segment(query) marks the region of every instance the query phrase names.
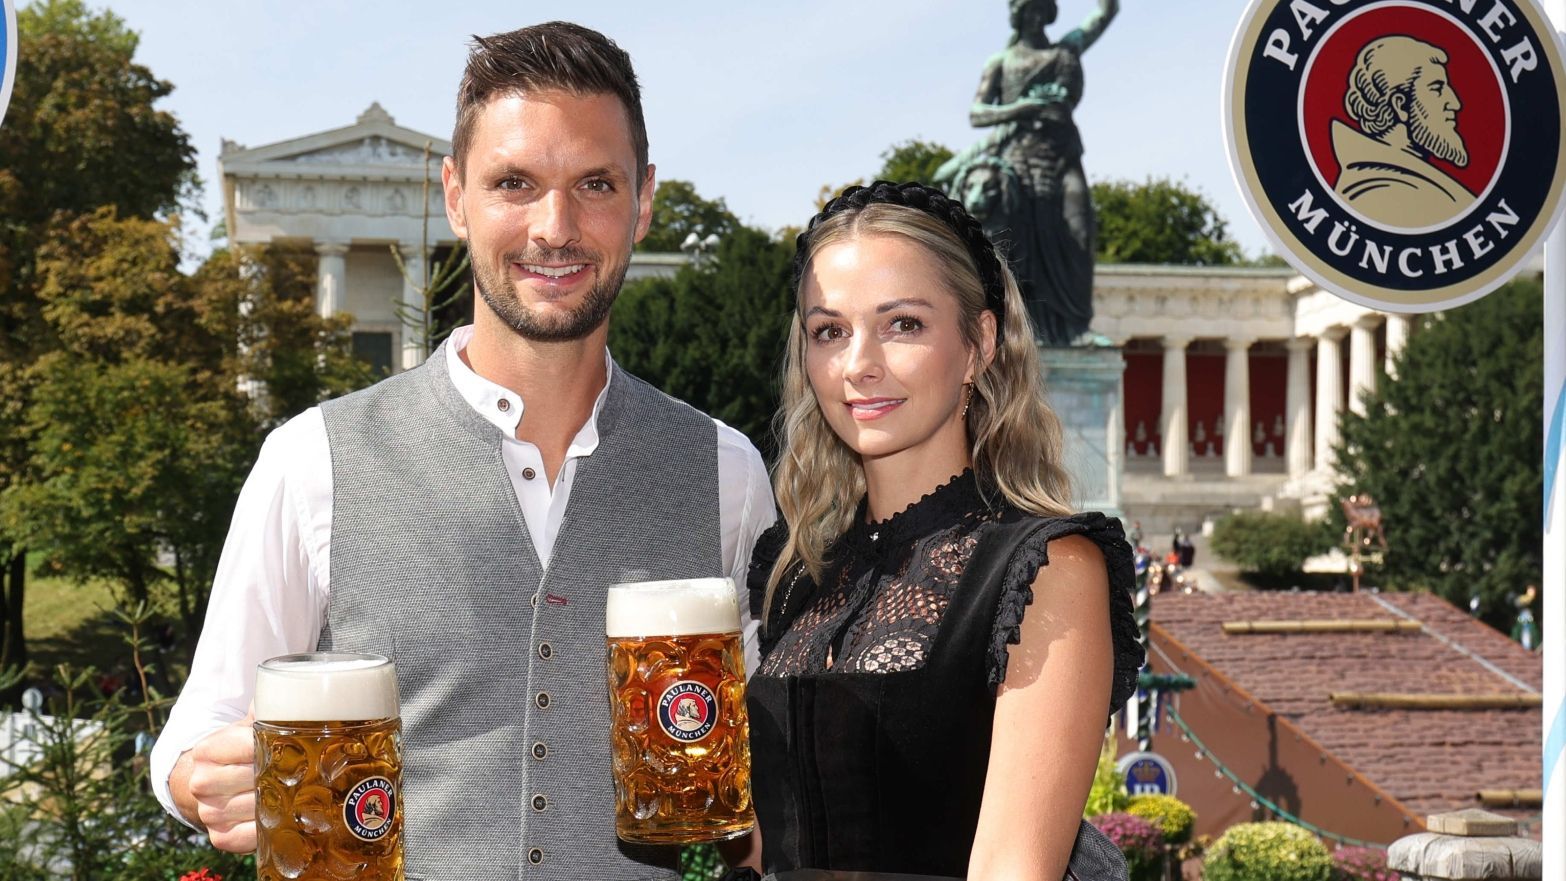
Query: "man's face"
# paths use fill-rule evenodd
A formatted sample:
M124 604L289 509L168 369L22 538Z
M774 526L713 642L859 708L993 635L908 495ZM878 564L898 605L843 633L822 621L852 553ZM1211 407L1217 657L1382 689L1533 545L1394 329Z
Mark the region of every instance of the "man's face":
M454 231L469 244L476 287L485 306L522 337L542 341L576 340L602 327L625 276L632 246L645 235L651 218L653 167L639 181L628 115L618 98L610 94L574 95L563 91L545 90L494 98L479 112L462 175L449 157L443 167L447 215Z
M1408 119L1410 139L1421 148L1460 167L1467 166L1468 156L1464 142L1456 127L1457 113L1463 105L1448 79L1446 66L1433 64L1423 70L1414 83L1408 104Z

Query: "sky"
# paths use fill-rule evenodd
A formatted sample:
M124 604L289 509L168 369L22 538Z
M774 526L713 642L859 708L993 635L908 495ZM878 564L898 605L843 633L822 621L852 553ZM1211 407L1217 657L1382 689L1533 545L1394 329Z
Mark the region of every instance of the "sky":
M888 146L916 137L959 149L978 137L966 120L984 60L1004 47L1008 34L1006 0L794 0L778 3L575 0L572 4L481 0L447 4L329 0L87 0L95 8L109 7L142 36L137 59L176 88L160 105L176 114L196 145L210 224L222 216L216 157L224 137L251 148L351 124L374 100L404 126L449 139L455 92L471 37L563 17L603 31L629 51L640 77L652 159L661 179L690 179L704 198L721 198L746 223L771 229L807 221L820 188L874 175ZM1267 250L1265 235L1249 215L1229 173L1220 118L1223 66L1246 0L1124 0L1119 15L1084 59L1086 86L1076 117L1087 150L1083 161L1090 180L1170 177L1205 194L1228 222L1231 234L1251 256ZM1061 16L1050 35L1061 35L1091 13L1097 0L1061 0Z

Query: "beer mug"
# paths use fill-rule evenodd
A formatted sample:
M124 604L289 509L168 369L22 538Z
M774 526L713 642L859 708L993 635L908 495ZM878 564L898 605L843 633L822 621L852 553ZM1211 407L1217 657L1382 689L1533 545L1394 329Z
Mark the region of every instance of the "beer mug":
M755 825L750 792L750 754L738 601L734 583L726 577L614 585L608 589L606 615L613 771L617 799L616 834L628 842L669 844L724 840L744 834Z
M255 692L257 871L259 881L290 881L302 878L323 881L402 881L400 720L395 666L379 654L310 653L277 657L259 664Z

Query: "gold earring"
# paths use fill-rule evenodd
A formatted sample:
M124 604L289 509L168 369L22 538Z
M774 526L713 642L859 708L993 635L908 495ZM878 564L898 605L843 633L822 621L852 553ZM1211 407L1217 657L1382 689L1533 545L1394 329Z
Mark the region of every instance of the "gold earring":
M960 417L965 419L971 406L974 390L974 386L972 382L964 383L966 390L966 394L964 406Z

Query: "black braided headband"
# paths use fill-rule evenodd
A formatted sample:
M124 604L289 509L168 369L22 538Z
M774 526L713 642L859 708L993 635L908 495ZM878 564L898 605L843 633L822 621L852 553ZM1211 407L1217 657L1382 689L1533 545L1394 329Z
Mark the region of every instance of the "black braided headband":
M817 227L827 219L844 211L862 209L872 204L893 204L913 208L939 220L955 232L965 244L976 265L985 295L986 305L997 316L997 337L1002 336L1001 331L1005 317L1005 286L1001 259L977 220L970 215L959 202L950 198L939 190L916 182L898 183L879 180L868 186L852 186L826 204L798 236L793 261L793 278L796 295L804 272L808 241Z

